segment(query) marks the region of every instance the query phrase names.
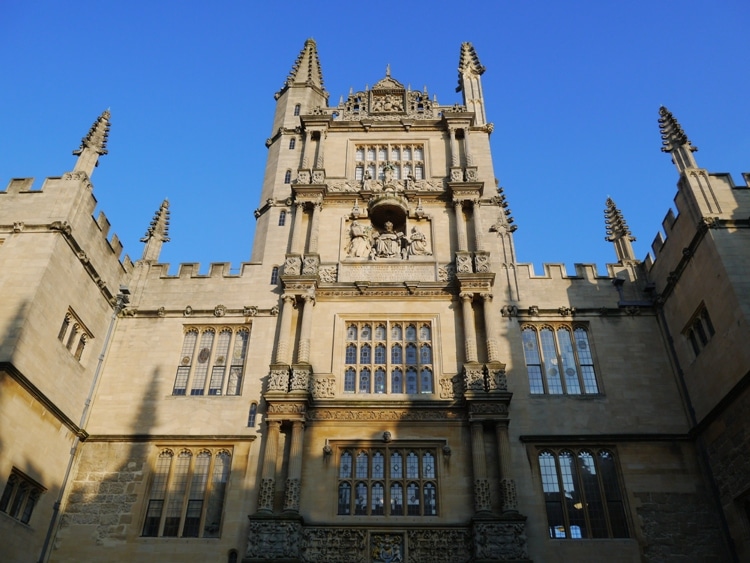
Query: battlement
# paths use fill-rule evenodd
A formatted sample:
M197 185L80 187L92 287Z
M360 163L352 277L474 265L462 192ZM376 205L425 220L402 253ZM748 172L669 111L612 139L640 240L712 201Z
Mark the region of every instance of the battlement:
M170 274L171 265L168 263L158 263L150 265L150 270L149 277L163 279L208 279L231 278L241 278L249 276L262 265L258 263L244 262L239 265L239 268L233 268L231 264L227 262L220 263L211 263L207 273L200 273L201 267L200 263L180 263L177 268L177 273Z
M543 274L536 274L533 263L520 263L516 265L519 278L526 278L532 280L539 280L543 279L556 280L560 280L567 279L572 280L581 279L591 281L610 280L616 278L618 269L622 269L622 265L618 264L606 264L607 275L599 275L597 265L592 263L574 263L575 275L569 275L565 264L561 263L543 263Z
M692 169L684 172L678 183L678 190L674 198L675 209L669 208L662 222L662 231L658 231L651 244L651 250L643 261L647 269L651 271L658 260L668 252L672 254L687 248L701 224L706 225L715 221L745 221L750 214L750 173L742 173L744 184L736 185L730 173L709 173L700 169ZM669 244L671 239L679 239L679 243ZM680 256L675 255L670 261L679 260ZM680 249L671 249L676 245Z
M11 178L5 191L0 192L0 224L13 226L14 232L59 232L65 237L85 268L95 272L95 277L106 281L109 286L116 287L122 281L123 275L132 271L133 263L127 255L122 258L123 246L117 234L110 234L111 225L103 211L93 217L98 202L92 192L93 188L87 175L81 172L70 172L60 177L47 177L38 191L33 188L35 178Z

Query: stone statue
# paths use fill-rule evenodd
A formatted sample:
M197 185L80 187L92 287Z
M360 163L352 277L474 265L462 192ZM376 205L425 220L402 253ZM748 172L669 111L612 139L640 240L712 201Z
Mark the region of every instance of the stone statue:
M366 228L362 226L357 220L352 222L350 229L350 240L346 248L347 256L357 258L366 257L370 254L371 246Z
M408 253L409 256L428 256L432 254L428 248L425 235L415 227L413 227L409 238Z
M397 233L393 231L393 222L387 221L385 224L385 232L381 233L374 233L375 238L373 247L371 251L371 258L388 258L401 257L401 242L404 237L402 232Z

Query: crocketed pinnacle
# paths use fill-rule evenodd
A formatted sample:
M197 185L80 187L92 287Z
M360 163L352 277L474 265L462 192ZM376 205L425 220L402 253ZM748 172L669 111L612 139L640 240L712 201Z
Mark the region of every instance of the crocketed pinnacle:
M485 72L486 68L480 63L478 56L473 46L470 42L463 42L461 45L458 71L459 75L457 92L461 91L463 87L462 79L462 75L468 74L481 75Z
M696 151L697 147L693 146L679 123L672 114L666 107L662 106L659 109L659 117L658 121L662 140L662 146L661 150L664 152L672 152L681 146L685 146L691 151Z
M611 198L607 198L605 212L606 240L614 244L617 259L619 263L636 261L631 242L636 240L632 234L621 212Z
M626 237L626 236L630 237L630 240L635 240L621 212L616 206L615 202L611 198L607 198L606 202L605 217L606 231L607 235L606 240L611 242L618 238Z
M165 199L158 210L155 214L149 226L145 235L141 240L141 242L149 242L150 239L158 237L161 242L169 242L168 234L170 213L169 208L169 203L168 199Z
M163 243L169 242L168 232L170 215L169 206L169 201L165 199L158 210L155 214L145 235L141 240L145 245L142 257L142 261L147 262L155 262L159 260L160 254L162 249Z
M285 88L294 84L310 85L324 90L321 66L319 61L316 44L314 40L311 38L306 40L304 46L293 65L289 75L285 83Z
M73 151L73 155L81 156L85 149L89 149L100 155L109 154L106 148L110 126L110 112L108 108L96 120L88 133L82 140L79 149Z

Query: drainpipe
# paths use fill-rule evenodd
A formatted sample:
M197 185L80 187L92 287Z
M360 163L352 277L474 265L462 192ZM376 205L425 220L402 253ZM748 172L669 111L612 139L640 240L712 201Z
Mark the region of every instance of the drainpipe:
M93 397L102 369L113 331L119 314L129 302L130 290L125 286L120 286L119 292L116 296L115 304L103 345L101 351L88 395L85 402L79 425L79 430L71 448L67 468L60 487L59 495L53 507L53 513L48 528L38 563L45 563L49 558L48 548L54 538L57 521L71 471L77 456L82 437L88 436L84 427L87 422Z

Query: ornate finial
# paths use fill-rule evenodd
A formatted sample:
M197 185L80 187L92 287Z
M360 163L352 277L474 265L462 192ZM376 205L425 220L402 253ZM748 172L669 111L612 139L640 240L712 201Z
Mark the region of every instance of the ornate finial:
M659 117L658 121L662 140L662 152L671 152L682 146L686 145L690 151L696 151L698 148L693 146L682 128L671 112L666 107L662 106L659 109Z
M470 42L465 42L461 45L458 71L459 73L459 83L456 91L459 92L463 90L463 84L461 79L462 75L469 73L477 75L482 75L486 69L480 62L477 54L473 46Z
M296 60L284 85L283 89L293 84L303 84L312 86L324 90L321 66L319 60L315 41L311 37L306 41Z
M158 210L155 214L144 237L140 239L146 246L143 253L142 260L147 261L156 261L159 257L163 242L169 242L168 232L170 215L168 199L165 199Z
M630 243L636 240L632 234L620 210L616 207L615 203L611 198L607 198L606 203L605 216L606 234L605 240L614 243L616 255L619 262L630 261L636 261L634 253Z
M390 77L391 75L391 73L390 64L387 64L386 71L386 77Z
M98 166L98 160L99 156L109 153L106 148L110 125L110 111L108 108L99 116L90 129L88 133L82 140L79 149L73 151L73 155L79 156L73 171L78 171L83 172L90 177L95 167Z
M106 148L110 126L110 120L111 114L108 108L96 120L91 127L87 135L82 139L80 148L72 152L73 155L80 156L87 147L100 155L109 154Z

